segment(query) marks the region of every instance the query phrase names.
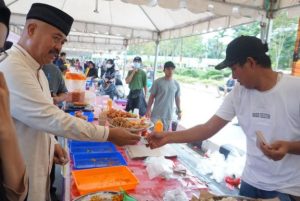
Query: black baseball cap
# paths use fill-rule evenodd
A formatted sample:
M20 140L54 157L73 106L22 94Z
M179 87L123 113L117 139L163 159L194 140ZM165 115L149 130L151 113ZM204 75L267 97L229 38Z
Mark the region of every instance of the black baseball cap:
M133 62L142 62L142 61L141 57L137 56L133 59Z
M249 57L257 57L267 55L265 54L268 50L268 46L267 43L263 43L259 38L252 36L240 36L229 43L226 49L226 56L225 60L216 66L215 65L215 69L220 70L231 66L236 63L241 59Z
M171 61L167 61L164 65L164 69L167 68L171 68L175 69L175 64Z

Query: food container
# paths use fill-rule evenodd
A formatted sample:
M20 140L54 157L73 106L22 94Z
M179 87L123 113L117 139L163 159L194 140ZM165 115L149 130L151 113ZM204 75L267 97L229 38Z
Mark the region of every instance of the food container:
M137 178L131 171L127 166L113 166L115 167L98 168L83 170L76 170L72 171L73 179L74 177L75 184L81 196L90 193L100 191L119 191L121 188L125 190L129 190L133 189L137 186L139 182Z
M74 154L77 153L109 153L116 152L117 150L114 144L110 142L87 142L83 141L69 140L68 144L69 142L70 153Z
M74 169L84 169L97 168L115 166L120 166L124 165L126 166L127 164L125 160L122 155L118 152L106 153L90 153L86 152L88 153L74 153L73 155Z
M70 99L68 99L72 102L84 102L85 98L85 90L86 76L82 74L78 73L74 73L68 72L66 75L65 83L70 95Z

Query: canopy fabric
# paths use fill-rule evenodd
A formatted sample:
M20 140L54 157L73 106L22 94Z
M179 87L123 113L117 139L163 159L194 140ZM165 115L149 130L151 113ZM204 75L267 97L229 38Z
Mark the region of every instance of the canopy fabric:
M299 15L300 1L290 0L184 0L89 0L85 1L81 0L53 0L49 1L45 0L4 0L12 12L11 22L12 26L12 31L18 34L22 29L25 22L25 16L29 9L32 3L39 2L49 4L63 10L75 19L71 32L68 38L69 43L66 44L65 48L88 50L121 50L126 48L130 44L134 44L149 41L157 41L188 36L210 32L251 22L255 20L265 20L266 16L271 14L275 15L277 11L284 9L289 9L294 14Z

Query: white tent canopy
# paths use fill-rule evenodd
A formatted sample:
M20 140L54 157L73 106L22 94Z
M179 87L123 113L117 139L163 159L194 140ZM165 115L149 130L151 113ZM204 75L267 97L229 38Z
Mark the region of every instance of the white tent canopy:
M291 14L298 15L300 6L299 1L293 0L84 0L42 0L38 1L32 0L4 0L12 12L11 23L12 25L11 30L18 34L22 29L25 22L25 17L32 3L39 2L49 4L63 10L75 19L71 32L68 37L68 42L63 48L86 50L92 50L96 51L105 50L121 50L126 48L128 44L138 43L148 41L157 41L194 35L213 31L251 22L257 20L262 21L266 20L267 15L275 15L279 10L287 9Z

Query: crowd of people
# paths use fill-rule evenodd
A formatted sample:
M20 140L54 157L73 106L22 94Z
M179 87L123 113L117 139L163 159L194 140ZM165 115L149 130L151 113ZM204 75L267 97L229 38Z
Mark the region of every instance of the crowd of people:
M116 66L113 59L107 59L100 68L100 72L93 61L89 61L82 66L78 59L69 67L67 66L66 53L60 51L67 40L73 21L71 16L56 8L43 3L34 3L27 14L24 28L19 41L10 48L11 44L6 41L9 30L9 22L10 12L2 0L0 0L0 117L1 121L0 130L0 200L28 200L33 201L50 200L50 175L54 164L64 165L69 161L67 153L58 143L54 136L59 136L72 139L91 141L110 141L120 146L134 144L140 140L140 136L121 128L109 128L92 124L67 114L58 107L66 98L67 89L62 74L69 70L80 71L91 79L102 78L100 84L105 90L115 91L108 87L117 83L118 78ZM300 83L300 78L282 74L272 70L267 45L257 38L252 36L240 36L229 43L226 50L226 59L215 68L221 70L227 67L231 68L234 85L231 81L224 89L226 96L223 103L215 114L207 122L185 130L171 132L169 127L171 123L174 103L176 107L176 114L180 120L182 114L180 100L180 84L172 77L176 67L172 61L165 62L163 69L164 75L153 82L148 100L147 74L142 68L142 58L138 56L133 59L133 66L125 78L130 90L127 99L126 111L132 111L138 109L139 115L148 117L154 122L160 119L164 124L163 133L152 132L147 138L150 147L155 148L171 143L183 143L205 140L214 135L236 116L247 138L247 159L241 182L240 195L255 198L268 199L278 197L281 201L300 200L300 174L298 170L300 166L300 117L299 108L300 98L298 94ZM265 140L257 140L256 133L263 133Z

